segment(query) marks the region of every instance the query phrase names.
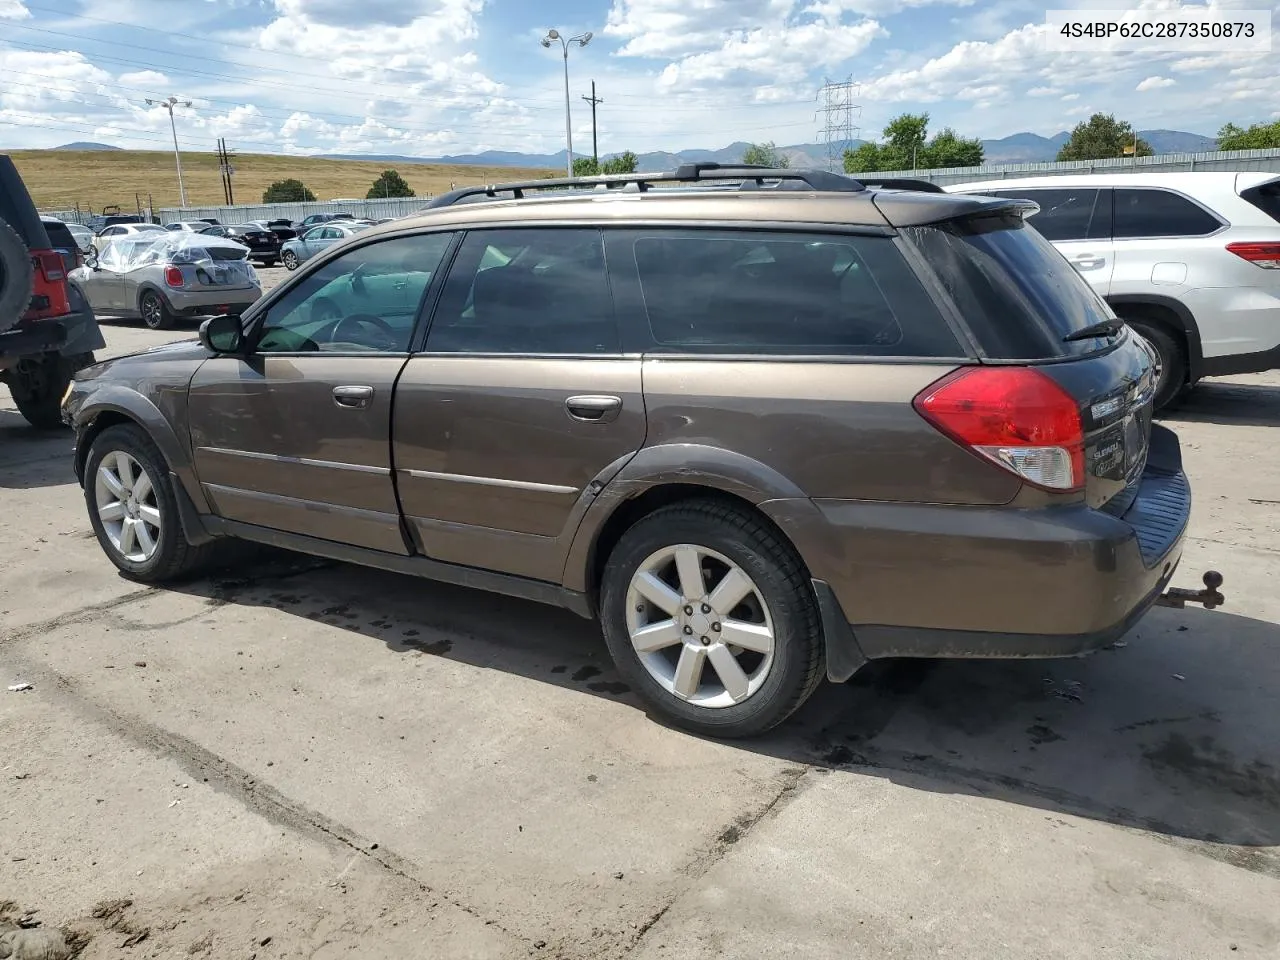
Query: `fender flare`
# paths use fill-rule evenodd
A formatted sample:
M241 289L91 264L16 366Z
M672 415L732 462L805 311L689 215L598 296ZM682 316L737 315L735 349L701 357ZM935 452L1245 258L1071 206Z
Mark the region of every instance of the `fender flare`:
M90 401L75 411L73 424L78 438L75 453L75 470L77 478L82 482L85 461L92 438L96 433L94 425L103 414L114 414L135 422L144 429L159 449L173 475L177 478L198 513L207 514L212 512L195 474L193 461L188 450L178 437L171 424L151 401L137 393L122 386L105 385L95 391Z
M1156 294L1139 293L1114 295L1105 297L1108 304L1115 308L1126 306L1155 306L1167 312L1177 319L1177 331L1182 333L1187 347L1187 355L1189 370L1189 382L1193 383L1203 376L1204 360L1201 336L1196 319L1187 307L1180 301L1172 297Z

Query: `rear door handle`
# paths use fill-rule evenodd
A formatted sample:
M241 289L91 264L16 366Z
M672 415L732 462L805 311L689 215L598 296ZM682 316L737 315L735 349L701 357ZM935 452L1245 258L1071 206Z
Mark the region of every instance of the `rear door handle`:
M622 399L616 396L594 395L569 397L565 402L565 407L570 417L584 422L609 422L617 419L622 407Z
M335 404L345 408L363 408L368 406L374 395L374 387L363 385L343 385L334 387L332 393Z
M1083 253L1072 257L1070 262L1079 269L1096 269L1105 265L1105 258L1091 254Z

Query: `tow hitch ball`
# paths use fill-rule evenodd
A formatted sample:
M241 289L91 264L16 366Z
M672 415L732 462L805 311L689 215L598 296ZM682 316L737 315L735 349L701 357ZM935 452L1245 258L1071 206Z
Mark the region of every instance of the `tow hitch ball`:
M1224 579L1221 573L1212 570L1204 572L1202 580L1206 588L1200 591L1178 588L1170 588L1157 598L1156 604L1162 606L1184 608L1187 603L1201 604L1207 609L1213 609L1224 604L1225 600L1219 589L1222 585Z

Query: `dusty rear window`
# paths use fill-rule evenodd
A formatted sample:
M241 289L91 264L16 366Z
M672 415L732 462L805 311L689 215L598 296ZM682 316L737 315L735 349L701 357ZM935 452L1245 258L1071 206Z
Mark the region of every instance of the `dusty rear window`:
M1109 345L1115 338L1095 337L1069 343L1063 338L1112 317L1112 311L1046 238L1028 227L1018 214L997 214L902 230L905 237L918 246L988 357L1013 360L1047 359L1088 354Z

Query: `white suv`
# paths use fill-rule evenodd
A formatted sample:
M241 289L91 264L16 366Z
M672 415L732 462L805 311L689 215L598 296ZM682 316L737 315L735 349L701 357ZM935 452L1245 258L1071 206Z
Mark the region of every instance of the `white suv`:
M948 191L1031 199L1042 209L1029 220L1132 327L1138 330L1160 354L1162 373L1156 404L1168 404L1201 378L1280 368L1280 175L1254 172L1192 172L1051 176L968 183L947 187Z

